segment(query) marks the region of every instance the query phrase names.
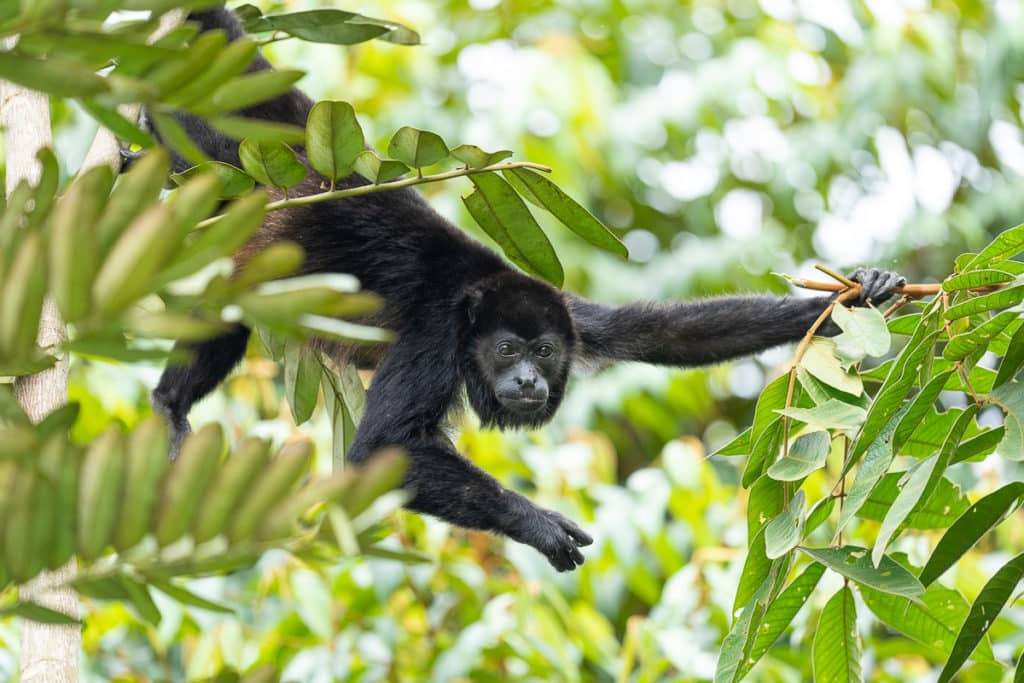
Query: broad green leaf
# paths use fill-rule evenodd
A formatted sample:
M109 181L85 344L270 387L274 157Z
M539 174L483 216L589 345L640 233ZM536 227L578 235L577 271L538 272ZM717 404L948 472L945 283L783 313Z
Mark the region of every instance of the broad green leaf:
M792 581L778 597L769 604L748 656L740 668L740 678L742 678L779 638L812 594L825 570L824 566L818 563L811 563L802 574Z
M1013 381L1005 383L988 396L1005 414L1004 422L1005 434L999 446L999 452L1005 457L1012 460L1024 460L1024 383Z
M852 683L861 681L861 668L860 659L862 655L861 644L856 625L856 606L852 592L849 587L844 587L829 600L821 614L815 629L811 655L815 683Z
M512 152L508 150L500 150L496 152L487 152L476 145L462 144L451 150L450 155L454 158L465 163L468 168L480 168L496 164L512 156Z
M924 593L924 587L909 571L886 555L877 566L872 563L867 549L855 546L830 547L826 548L810 548L798 545L798 549L813 559L851 580L887 593L915 599Z
M257 17L246 21L246 29L251 32L262 32L279 30L306 41L339 45L353 45L383 36L401 26L390 22L385 24L347 11L331 9L323 9ZM416 35L413 31L406 29L409 34ZM417 44L418 36L416 41L408 44Z
M295 423L300 424L310 419L316 404L320 386L320 368L314 356L315 352L300 343L292 343L286 347L284 363L286 393Z
M843 330L843 334L833 338L840 349L848 349L852 347L859 352L856 357L861 358L865 355L875 357L882 356L888 352L891 342L890 334L885 320L879 310L868 307L862 307L850 309L840 305L833 308L832 320Z
M916 395L902 415L892 436L892 448L894 452L899 452L901 448L920 426L925 416L932 412L932 408L953 370L948 371L935 375L921 391Z
M979 458L987 455L994 451L1005 435L1005 427L1000 427L993 429L989 429L972 438L962 442L950 462L951 465L974 458Z
M435 133L405 126L395 133L388 145L388 155L414 168L420 168L434 164L442 160L449 155L449 150L441 137Z
M765 476L761 476L751 485L746 507L746 515L748 530L748 542L752 542L755 534L759 531L772 519L781 513L785 505L786 496L785 485L780 482Z
M180 186L198 176L209 173L215 174L220 180L222 189L219 194L220 198L228 199L237 197L251 191L255 185L253 178L242 170L230 164L217 161L209 161L187 169L182 173L170 175L171 180Z
M302 182L307 173L306 167L301 163L293 150L282 142L260 143L245 139L239 147L240 160L246 172L262 184L285 189L293 187Z
M1011 482L974 503L950 526L936 546L920 575L921 582L925 585L929 585L951 567L982 538L1006 517L1008 513L1020 506L1021 498L1024 494L1024 482Z
M856 396L863 392L863 386L858 376L847 372L843 369L836 355L836 342L830 339L815 338L808 347L801 361L801 366L819 380L846 393Z
M156 142L152 136L124 117L113 107L108 108L98 104L94 100L80 99L79 103L98 123L107 128L117 136L129 142L146 148L155 146Z
M969 605L966 599L956 590L936 584L928 587L918 602L880 592L864 586L860 586L860 593L866 605L883 624L930 648L934 648L941 658L947 658L951 652L957 635L969 611ZM992 659L991 651L984 659Z
M154 577L147 577L147 582L158 590L182 604L218 613L232 614L233 610L229 607L202 597L177 584L166 579Z
M755 534L749 546L734 600L733 608L734 612L745 605L752 599L768 577L772 566L772 561L766 555L765 529L761 529L761 531Z
M953 337L946 346L943 352L943 356L946 360L957 361L962 359L976 351L987 348L988 344L1008 325L1019 318L1020 312L1010 310L1001 312L988 320L967 332Z
M799 490L782 512L767 524L765 528L765 553L768 558L773 560L783 556L794 548L801 541L803 534L803 518L806 502L806 498L803 490Z
M1024 554L1015 557L998 570L983 588L974 602L953 646L950 656L938 678L939 683L948 683L978 645L1024 577Z
M988 311L1009 308L1024 301L1024 285L1018 285L1005 287L994 292L970 298L949 308L944 314L945 319L952 320L969 316Z
M251 139L255 142L268 143L303 144L305 140L305 129L299 126L283 123L239 116L218 116L206 118L212 128L235 140Z
M784 374L771 381L762 391L756 403L754 419L752 425L751 442L756 443L771 424L778 420L777 411L786 407L786 398L788 391L789 376Z
M219 87L210 96L199 101L192 107L195 112L204 115L230 113L270 99L288 91L294 83L303 77L306 73L296 70L274 70L253 72L230 80Z
M1019 225L1002 232L962 268L957 268L962 272L976 270L987 267L1014 256L1024 250L1024 225Z
M946 528L969 507L969 502L957 486L945 478L937 479L935 490L925 503L913 512L906 521L908 527L918 529L939 529ZM896 499L900 490L898 485L903 472L887 473L875 487L856 514L861 518L882 521Z
M829 495L817 502L807 516L804 533L804 537L808 536L813 532L831 516L835 508L837 497Z
M52 55L43 60L6 52L0 52L0 78L58 97L87 98L107 92L110 86L108 80L99 76L90 69L74 61Z
M1006 352L1000 364L997 375L993 385L995 387L999 387L1012 379L1014 379L1024 364L1024 326L1020 326L1017 330L1010 341Z
M396 337L394 333L387 329L348 322L332 317L313 315L302 315L298 321L301 327L318 336L346 343L357 344L365 343L370 344L386 343L393 342Z
M97 249L101 255L105 254L133 219L144 209L158 198L170 167L170 159L167 151L162 148L148 150L126 173L121 174L95 229L98 241Z
M891 334L912 335L918 326L922 317L922 313L914 313L893 318L888 321L887 326Z
M7 606L0 608L0 618L10 615L17 616L27 620L54 625L66 625L81 624L79 620L58 611L34 602L19 601Z
M771 465L767 472L768 476L779 481L796 481L802 479L824 466L829 453L831 444L829 434L823 430L802 435L795 440L791 445L786 456Z
M157 111L150 111L150 119L159 134L161 141L193 165L200 165L210 162L209 157L195 143L177 120L171 115ZM147 158L150 153L145 154Z
M965 289L984 287L1010 282L1014 279L1015 275L999 270L976 270L952 276L943 281L942 285L943 291L950 292Z
M905 482L886 514L878 533L872 553L872 561L878 566L890 541L921 499L923 494L939 460L939 454L925 460L915 463L909 471L903 474L900 481Z
M472 177L476 191L464 199L464 203L476 222L498 244L513 263L559 287L562 285L564 274L561 264L548 239L521 199L509 185L499 177L490 173Z
M515 168L503 171L503 175L522 196L535 205L548 211L567 227L592 245L624 257L628 256L628 251L624 244L602 223L583 207L567 195L555 184L537 172L524 168Z
M907 393L917 380L919 368L931 351L939 332L932 331L934 315L929 320L922 322L911 339L897 357L869 409L860 433L851 448L849 464L855 463L867 449L892 416L904 406Z
M752 446L751 441L752 428L747 428L733 439L718 449L713 454L719 456L741 456L748 455Z
M306 151L311 167L332 183L348 175L356 159L365 149L364 135L353 108L349 103L337 101L323 101L317 103L310 112L306 125Z
M256 44L246 36L232 41L214 57L213 61L195 77L165 98L168 104L178 107L187 107L206 97L217 87L242 73L252 62L257 50Z
M792 408L776 411L779 413L801 421L812 427L827 429L854 430L864 422L866 413L863 409L835 399L831 399L825 403L814 408Z
M750 456L745 464L741 479L741 486L745 488L752 486L757 479L764 473L768 463L772 461L777 457L782 445L782 439L784 431L781 417L780 418L772 422L752 446Z
M356 172L374 184L385 183L399 178L410 170L406 165L398 161L389 159L381 159L373 150L367 150L362 152L356 157L353 167Z

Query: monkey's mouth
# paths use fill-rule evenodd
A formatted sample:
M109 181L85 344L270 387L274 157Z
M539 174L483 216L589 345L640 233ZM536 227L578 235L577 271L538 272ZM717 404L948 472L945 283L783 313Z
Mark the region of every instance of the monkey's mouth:
M545 406L547 402L547 396L533 396L517 394L515 395L498 395L497 398L504 408L519 413L532 413L537 412Z

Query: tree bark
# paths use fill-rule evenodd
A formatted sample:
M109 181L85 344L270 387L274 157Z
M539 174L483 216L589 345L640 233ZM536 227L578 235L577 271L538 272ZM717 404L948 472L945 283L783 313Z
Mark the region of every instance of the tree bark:
M35 155L40 148L52 145L48 99L46 95L4 82L0 88L0 122L6 154L6 189L8 196L21 180L37 183L41 170ZM22 683L78 683L81 634L79 626L58 626L23 620L21 624L21 652L20 679ZM68 360L64 356L51 368L37 374L16 379L14 388L16 397L32 420L37 422L67 401L68 379ZM33 601L77 618L79 611L78 598L74 591L65 586L53 587L67 582L75 573L74 561L57 571L43 574L20 588L20 599ZM60 343L65 339L65 328L54 302L48 299L44 305L38 336L39 345L45 347Z

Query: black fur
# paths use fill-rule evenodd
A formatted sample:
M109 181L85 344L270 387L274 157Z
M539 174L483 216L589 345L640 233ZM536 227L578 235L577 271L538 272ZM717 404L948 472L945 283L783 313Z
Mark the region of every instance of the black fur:
M443 432L445 420L464 387L471 405L485 423L502 427L539 425L550 419L561 401L570 366L578 360L632 360L673 365L699 365L730 359L798 339L823 310L829 298L728 297L681 304L610 307L568 295L511 268L501 258L447 222L410 188L311 205L275 213L239 257L240 262L274 240L291 239L304 248L306 272L349 272L384 299L384 311L373 321L398 332L398 341L381 355L368 396L366 414L346 459L358 464L386 445L400 445L412 458L406 486L413 492L409 507L464 527L494 531L539 549L560 572L584 562L578 547L592 543L589 536L569 520L506 489L459 454ZM527 340L549 334L565 348L544 370L550 393L542 410L525 417L506 410L494 395L495 378L483 356L481 337L503 329ZM153 394L154 407L168 418L178 442L188 428L187 413L192 404L215 387L241 358L249 331L240 326L226 336L196 346L188 367L168 367ZM302 92L295 90L240 114L304 126L312 102ZM183 115L178 118L194 140L211 158L238 164L237 143L210 128L200 119ZM232 39L242 34L231 12L217 9L192 15L205 30L224 29ZM867 270L861 275L870 300L884 300L900 282L898 277ZM319 192L323 181L313 173L293 194ZM353 174L338 184L342 188L366 183ZM260 56L252 69L270 68ZM178 159L176 171L187 165Z

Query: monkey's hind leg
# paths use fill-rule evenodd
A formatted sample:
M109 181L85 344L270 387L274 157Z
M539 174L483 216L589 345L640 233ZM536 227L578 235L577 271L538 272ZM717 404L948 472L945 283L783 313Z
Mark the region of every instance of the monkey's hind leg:
M192 431L187 416L192 405L215 388L243 357L251 329L236 324L229 332L219 337L197 344L180 344L175 348L182 348L192 353L188 365L169 365L164 371L157 386L152 393L151 402L154 412L162 416L168 421L170 432L170 458L175 459L185 438Z

